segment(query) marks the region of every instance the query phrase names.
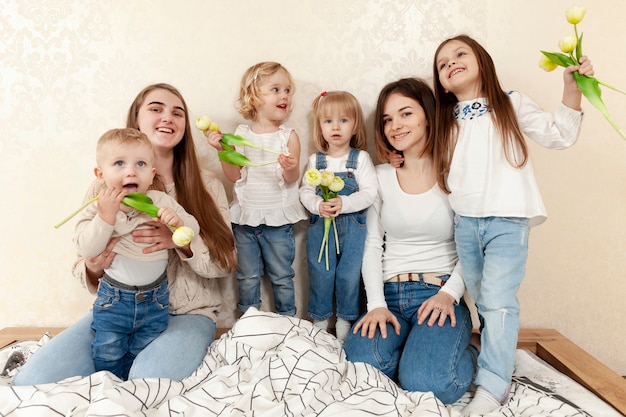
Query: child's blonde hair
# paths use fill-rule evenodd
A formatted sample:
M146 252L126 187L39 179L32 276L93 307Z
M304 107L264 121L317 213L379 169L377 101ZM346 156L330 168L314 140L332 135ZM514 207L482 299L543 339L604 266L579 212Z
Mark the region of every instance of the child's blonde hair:
M348 92L344 91L331 91L329 92L324 92L315 98L312 105L313 109L313 141L318 151L325 152L328 150L328 144L323 137L320 122L321 118L337 113L353 118L355 122L354 131L350 141L350 147L355 149L366 150L367 146L366 132L362 108L355 96Z
M108 147L114 145L120 145L124 146L139 145L145 146L151 150L153 149L152 144L147 136L138 130L133 128L115 128L107 131L98 139L96 150L96 159L99 165L101 164L100 158L102 157L103 150ZM150 162L155 161L152 151L150 154Z
M289 81L290 87L290 96L295 92L295 86L292 78L288 70L278 62L262 62L249 67L242 77L240 87L240 95L237 104L238 112L247 120L255 120L257 115L257 108L263 101L260 95L260 87L267 78L272 75L281 70L284 72ZM291 112L291 107L287 110Z

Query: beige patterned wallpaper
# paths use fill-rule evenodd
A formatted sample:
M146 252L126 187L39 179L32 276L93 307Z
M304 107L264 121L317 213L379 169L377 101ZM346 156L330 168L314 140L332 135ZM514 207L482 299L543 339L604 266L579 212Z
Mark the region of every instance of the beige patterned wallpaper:
M261 60L278 60L290 70L296 82L295 109L288 123L298 131L303 143L302 162L313 148L309 143L309 109L313 98L323 90L342 89L353 92L362 103L370 126L377 93L384 84L403 76L418 76L429 79L433 52L441 40L457 33L468 33L482 42L493 55L505 88L523 90L548 110L555 107L561 95L561 74L542 72L537 66L539 49L555 50L557 40L570 32L562 14L571 4L566 0L517 2L512 0L399 0L395 1L325 0L291 2L284 0L236 0L227 2L212 0L112 0L95 2L75 0L0 0L0 146L1 228L0 237L0 327L27 325L69 325L87 312L93 299L69 274L74 255L71 240L73 223L55 231L54 224L79 205L93 174L95 141L106 129L123 125L129 103L146 84L163 81L177 86L185 96L193 118L206 113L228 131L242 121L234 110L239 80L245 68ZM626 201L626 145L593 108L586 104L585 122L579 144L566 152L553 152L531 145L536 171L550 215L549 222L533 230L527 276L520 293L523 326L556 328L621 374L625 375L626 306L626 220L623 214ZM619 14L611 12L622 5L620 0L587 0L588 14L581 26L585 33L586 50L593 59L598 76L626 88L622 47L626 40ZM298 309L305 313L307 280L303 246L304 227L298 226ZM616 119L626 126L626 97L608 91L603 96ZM222 176L214 153L197 133L196 140L204 164ZM231 325L236 316L232 307L223 311L219 325ZM231 304L236 296L232 284L224 297Z

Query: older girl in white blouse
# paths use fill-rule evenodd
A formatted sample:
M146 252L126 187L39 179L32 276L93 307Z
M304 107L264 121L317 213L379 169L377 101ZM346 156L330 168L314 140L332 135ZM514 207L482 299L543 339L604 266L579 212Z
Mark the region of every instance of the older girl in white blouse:
M591 62L585 57L581 57L579 66L571 66L565 69L563 99L554 114L545 112L526 96L516 91L507 94L501 88L492 59L482 46L465 34L443 42L436 51L433 69L439 131L438 136L442 138L441 171L447 174L447 185L443 174L439 179L442 188L450 190L450 205L456 214L455 238L468 292L476 302L483 326L476 384L478 388L471 402L463 411L466 416L471 413L486 414L508 401L519 327L519 307L517 293L525 272L529 228L546 220L546 212L534 176L523 134L547 148L560 149L569 147L577 140L582 118L581 97L572 73L576 70L582 76L594 74Z

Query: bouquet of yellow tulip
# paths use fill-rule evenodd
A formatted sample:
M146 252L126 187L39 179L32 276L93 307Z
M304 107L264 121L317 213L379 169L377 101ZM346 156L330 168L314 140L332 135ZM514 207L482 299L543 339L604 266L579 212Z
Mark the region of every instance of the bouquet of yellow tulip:
M566 19L574 28L574 35L569 35L563 38L559 43L559 48L563 53L540 51L543 55L539 65L546 71L552 71L558 66L567 67L571 65L579 65L579 60L583 54L582 51L582 34L578 34L577 24L581 22L586 12L586 8L581 6L574 6L566 11ZM580 90L592 105L597 108L620 135L624 139L626 139L626 134L612 119L601 97L600 84L626 95L625 92L594 77L580 75L574 71L573 75Z
M314 187L320 187L324 201L335 198L345 185L343 179L334 175L334 173L327 171L321 172L316 169L309 169L305 174L305 182ZM321 262L322 256L324 253L326 256L326 270L329 270L328 249L328 236L331 223L334 229L336 253L340 254L337 229L336 226L335 219L331 217L332 218L324 218L324 234L318 258L318 263Z
M148 214L151 218L159 218L158 214L159 208L154 205L152 199L144 193L132 192L122 198L122 204ZM172 241L179 247L184 246L190 243L194 235L193 230L185 225L177 228L169 227L173 229ZM57 228L60 227L89 205L98 200L98 195L88 201L60 222L53 227Z
M240 136L229 133L223 133L220 142L222 146L223 150L218 152L218 160L238 166L263 166L278 162L275 160L266 162L258 163L253 162L248 158L234 149L235 146L245 146L254 148L279 155L282 153L280 152L263 148L247 140ZM196 121L196 127L203 132L210 130L219 131L219 126L213 122L211 120L208 116L199 116Z

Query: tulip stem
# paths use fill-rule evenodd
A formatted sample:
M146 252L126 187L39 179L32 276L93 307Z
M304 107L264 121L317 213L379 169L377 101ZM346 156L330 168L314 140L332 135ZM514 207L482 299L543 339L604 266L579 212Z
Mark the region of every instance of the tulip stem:
M98 200L98 196L96 196L85 203L80 207L60 222L53 227L58 228L60 227L92 203Z

